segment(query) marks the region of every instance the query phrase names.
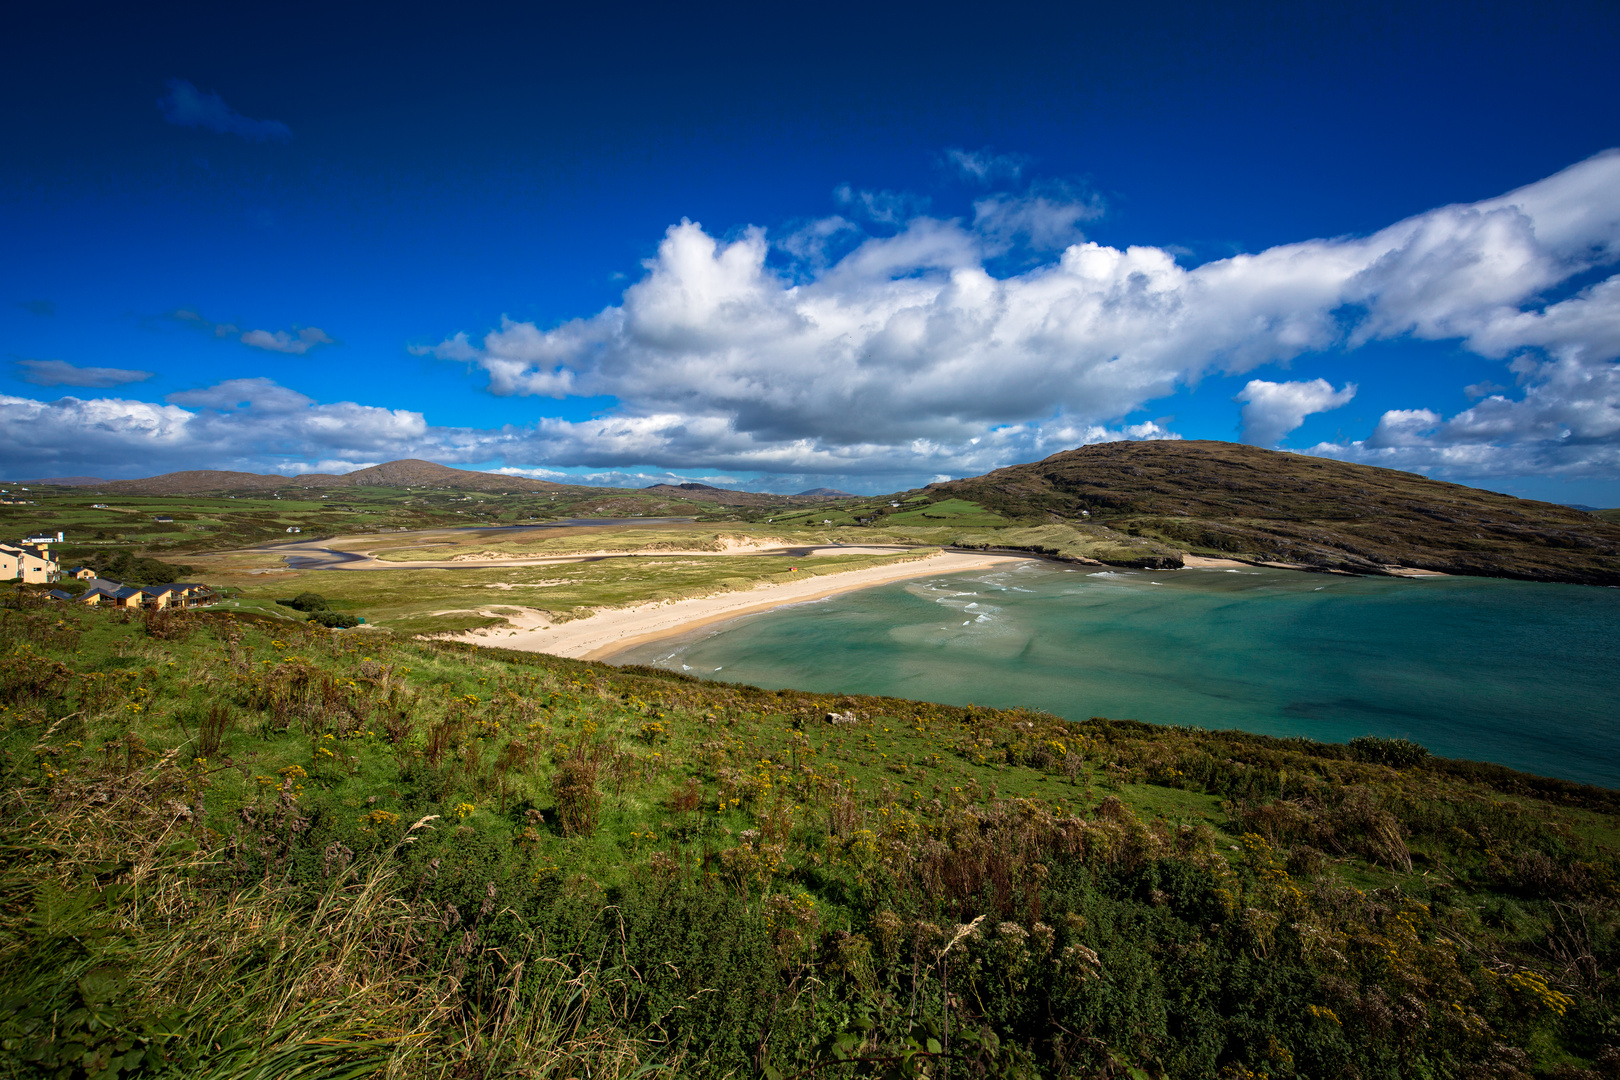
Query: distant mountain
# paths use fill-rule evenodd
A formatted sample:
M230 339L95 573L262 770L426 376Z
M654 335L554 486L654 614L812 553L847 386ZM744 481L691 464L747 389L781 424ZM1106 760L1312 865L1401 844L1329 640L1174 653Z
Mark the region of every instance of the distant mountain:
M983 476L934 484L922 489L932 500L963 499L1024 523L1064 522L1146 540L1175 560L1175 551L1300 564L1359 573L1385 573L1391 567L1409 567L1455 574L1620 585L1620 525L1564 506L1517 498L1398 471L1222 442L1159 441L1098 444L1059 453L1039 462L999 469Z
M347 474L341 478L347 486L420 487L446 488L492 492L515 491L564 491L568 486L552 482L497 474L455 469L423 460L407 459L382 464Z
M427 461L403 460L386 463L342 475L308 474L294 477L215 470L183 471L142 479L105 482L99 486L108 493L138 495L174 495L221 491L262 491L373 486L388 487L416 487L493 492L565 491L567 486L545 481L451 468Z
M792 497L726 489L695 482L686 482L678 484L659 483L642 489L649 492L664 493L693 501L710 502L725 506L756 507L779 505L786 501L791 501Z
M856 497L849 493L841 490L824 487L818 487L797 493L797 497L831 498L849 498Z
M31 485L80 486L89 486L105 484L107 480L97 477L73 476L71 477L61 477L15 481L19 485L26 486Z

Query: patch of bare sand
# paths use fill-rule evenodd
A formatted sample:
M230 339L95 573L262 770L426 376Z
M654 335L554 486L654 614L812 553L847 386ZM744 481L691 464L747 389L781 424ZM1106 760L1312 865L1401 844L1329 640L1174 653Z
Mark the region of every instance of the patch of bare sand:
M1239 560L1183 555L1183 564L1188 568L1237 569L1259 567L1344 574L1342 570L1328 570L1303 564L1274 561L1247 562ZM1383 566L1384 571L1392 576L1416 578L1450 576L1442 572L1395 565Z
M514 626L483 629L452 636L453 640L597 661L629 647L712 623L785 605L806 602L862 588L941 573L963 572L1030 560L1020 556L941 552L904 562L807 578L802 581L762 584L751 589L696 598L602 610L584 618L553 625L537 612L527 611L521 618L502 613ZM848 554L851 549L831 549Z

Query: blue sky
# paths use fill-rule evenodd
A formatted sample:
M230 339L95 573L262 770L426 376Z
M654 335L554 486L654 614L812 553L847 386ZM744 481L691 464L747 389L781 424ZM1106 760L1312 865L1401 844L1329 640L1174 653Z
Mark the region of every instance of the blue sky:
M17 20L0 119L0 468L15 477L144 475L174 469L341 470L400 457L639 486L676 474L772 491L827 485L873 493L986 470L1103 438L1237 439L1397 467L1555 501L1620 505L1620 157L1620 10L1613 5L1159 5L894 6L585 10L284 5L26 13Z

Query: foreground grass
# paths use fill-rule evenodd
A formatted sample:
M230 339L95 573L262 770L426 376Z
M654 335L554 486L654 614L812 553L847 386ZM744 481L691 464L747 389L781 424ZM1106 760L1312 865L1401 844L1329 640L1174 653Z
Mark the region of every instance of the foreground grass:
M1597 1076L1620 1060L1614 1007L1620 795L1475 764L1429 760L1407 744L1344 746L882 699L762 691L643 670L210 616L131 621L96 611L33 608L21 597L0 618L0 1076L869 1076Z

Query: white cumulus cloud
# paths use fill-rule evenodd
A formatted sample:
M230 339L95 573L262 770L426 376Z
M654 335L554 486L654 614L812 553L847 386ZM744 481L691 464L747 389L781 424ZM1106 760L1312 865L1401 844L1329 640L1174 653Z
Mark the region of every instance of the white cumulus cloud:
M765 231L754 227L722 241L692 221L674 224L618 305L552 328L508 320L478 340L463 331L421 351L478 365L496 395L609 395L619 402L612 416L587 423L542 422L535 434L555 463L631 463L687 468L701 454L729 469L873 471L992 460L994 452L1029 457L1080 431L1117 431L1122 418L1212 373L1242 374L1317 350L1400 336L1457 340L1482 355L1520 363L1521 399L1492 398L1423 438L1476 443L1575 437L1612 438L1614 356L1620 349L1620 280L1609 278L1548 306L1540 298L1566 280L1620 260L1620 152L1610 151L1498 199L1431 210L1367 236L1308 240L1186 268L1163 248L1070 242L1056 258L1005 277L988 270L1014 230L1049 239L1079 226L1096 208L1075 193L1041 189L983 199L973 223L931 217L895 198L847 194L845 203L895 223L887 234L866 236L824 266L795 261L817 231L800 229L774 250ZM1311 383L1264 383L1244 399L1252 439L1280 437L1308 413L1342 405L1351 389L1317 391ZM851 223L840 217L818 235L847 235Z
M420 413L386 409L349 402L322 404L266 379L241 379L170 396L165 405L119 398L63 398L49 402L0 394L0 442L7 446L7 459L23 472L61 464L92 467L96 475L145 475L185 468L233 468L254 471L277 467L285 460L377 461L412 456L423 449L438 451L456 440L431 431Z
M1247 383L1234 399L1242 404L1243 441L1258 445L1273 445L1302 424L1308 415L1339 408L1353 399L1357 391L1356 385L1350 382L1336 392L1327 380L1319 378L1311 381L1273 382L1256 379Z

